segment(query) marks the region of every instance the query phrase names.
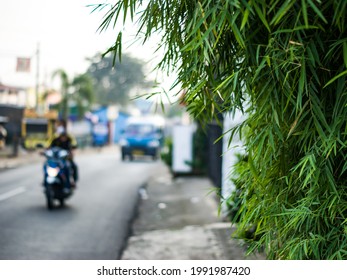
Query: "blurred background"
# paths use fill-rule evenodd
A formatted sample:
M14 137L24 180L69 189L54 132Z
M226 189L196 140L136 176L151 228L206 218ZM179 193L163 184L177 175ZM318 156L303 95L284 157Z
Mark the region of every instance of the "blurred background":
M118 258L129 233L129 225L135 214L139 189L153 176L161 179L158 171L165 167L172 177L193 175L208 178L220 197L231 192L228 167L242 149L236 150L227 157L227 144L222 136L235 123L235 119L220 115L220 121L202 126L190 118L180 100L180 96L185 93L179 88L170 88L176 79L175 73L163 73L153 70L160 55L154 51L157 45L156 38L144 45L132 41L137 28L130 25L122 32L130 37L124 39L125 45L121 62L111 55L101 56L114 42L116 32L111 30L101 32L97 30L102 20L102 16L89 7L90 1L72 1L16 0L3 2L0 11L0 238L0 259L111 259ZM77 147L75 159L79 169L80 179L77 185L77 193L65 208L55 211L54 218L45 208L43 192L40 188L44 181L43 167L45 159L39 154L49 147L50 142L55 136L59 120L67 120L67 132L76 139Z

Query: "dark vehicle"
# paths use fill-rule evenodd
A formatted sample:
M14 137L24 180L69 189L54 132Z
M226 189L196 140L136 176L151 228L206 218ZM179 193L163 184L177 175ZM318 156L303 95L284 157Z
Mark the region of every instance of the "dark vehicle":
M122 156L123 161L128 155L131 161L136 156L151 156L155 161L159 156L160 151L163 141L163 123L162 119L154 118L130 118L122 135L120 141L121 150Z
M47 208L51 210L54 206L54 200L58 200L61 206L63 206L65 202L65 199L69 198L73 193L74 189L71 185L72 179L72 173L71 164L68 159L69 155L69 152L63 149L56 147L51 148L42 153L46 157L46 161L44 164L44 191L47 201Z

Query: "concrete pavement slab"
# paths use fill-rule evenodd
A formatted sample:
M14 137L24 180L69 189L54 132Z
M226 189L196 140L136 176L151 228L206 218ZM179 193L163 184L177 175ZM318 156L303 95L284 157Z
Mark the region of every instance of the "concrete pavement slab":
M233 230L230 222L225 222L218 214L218 201L212 183L206 177L186 177L172 178L168 168L163 164L157 175L149 181L146 187L140 190L140 197L138 215L133 225L133 232L122 255L122 259L132 260L225 260L266 259L263 254L246 256L246 250L239 240L230 238Z

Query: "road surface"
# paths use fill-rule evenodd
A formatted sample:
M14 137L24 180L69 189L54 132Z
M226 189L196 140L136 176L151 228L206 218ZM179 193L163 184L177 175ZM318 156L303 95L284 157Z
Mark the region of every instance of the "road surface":
M159 162L143 159L133 162L121 162L119 153L115 150L104 152L86 153L75 157L80 171L80 179L76 193L67 201L64 207L57 206L53 211L47 210L43 189L40 185L42 178L42 164L43 160L10 170L0 172L0 259L11 260L24 259L47 260L56 259L67 260L71 259L84 260L106 260L119 259L127 237L129 233L129 227L135 211L139 189L158 168Z

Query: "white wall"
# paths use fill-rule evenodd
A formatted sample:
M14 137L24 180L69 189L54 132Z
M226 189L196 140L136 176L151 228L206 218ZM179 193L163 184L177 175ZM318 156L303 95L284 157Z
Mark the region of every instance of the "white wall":
M226 199L234 191L235 187L230 178L233 171L233 166L237 161L237 154L241 154L245 152L242 140L240 139L238 134L235 134L233 140L229 143L231 134L230 129L241 123L245 120L245 116L240 111L236 111L234 114L230 113L224 115L223 132L224 133L223 140L223 146L222 169L222 197ZM226 206L223 202L222 207L222 214L226 212Z
M173 172L178 173L188 173L192 171L192 166L185 162L191 162L193 158L193 134L195 130L195 125L175 125L172 132L173 138L172 168Z

